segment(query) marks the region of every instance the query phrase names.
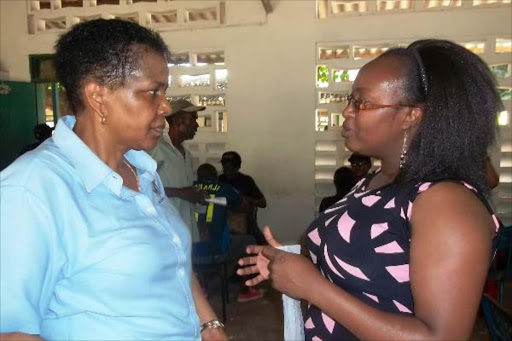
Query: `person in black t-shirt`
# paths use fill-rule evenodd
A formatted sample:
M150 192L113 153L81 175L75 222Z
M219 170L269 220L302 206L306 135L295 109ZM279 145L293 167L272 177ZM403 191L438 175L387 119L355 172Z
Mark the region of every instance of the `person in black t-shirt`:
M229 151L222 154L221 162L223 169L223 173L219 177L219 182L229 184L239 191L246 203L245 222L245 227L241 229L238 233L246 233L252 235L260 245L266 245L267 243L257 223L257 208L265 208L267 204L264 196L251 176L244 174L239 171L242 161L240 155L234 151ZM231 226L233 232L233 226Z

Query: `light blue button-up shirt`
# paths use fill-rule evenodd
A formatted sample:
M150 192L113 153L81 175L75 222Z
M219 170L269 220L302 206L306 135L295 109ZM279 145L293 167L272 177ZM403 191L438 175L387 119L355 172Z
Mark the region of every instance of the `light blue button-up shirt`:
M54 136L35 150L24 155L0 173L0 241L1 245L0 290L0 332L16 331L41 335L45 339L58 340L200 340L199 319L196 312L191 290L190 232L165 196L163 186L157 174L155 161L143 151L127 151L125 158L138 169L140 193L123 186L122 178L98 158L72 131L75 121L74 116L66 116L58 122Z

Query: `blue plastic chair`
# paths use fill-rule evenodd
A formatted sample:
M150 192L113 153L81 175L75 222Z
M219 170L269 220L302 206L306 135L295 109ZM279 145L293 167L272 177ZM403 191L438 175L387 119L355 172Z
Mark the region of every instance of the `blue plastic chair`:
M499 303L492 299L489 295L485 294L482 300L482 307L492 341L512 341L512 315L503 308Z
M504 267L496 269L491 268L491 269L488 275L488 280L494 280L497 282L499 290L499 303L503 305L504 295L504 288L506 280L512 279L512 226L507 226L502 228L502 231L499 232L497 238L497 254L505 258L505 263Z
M229 239L229 229L224 231L218 231L216 235L212 233L209 240L200 242L193 243L192 248L192 260L193 270L199 277L212 275L220 279L222 310L222 318L224 323L226 320L226 308L229 295L228 288L228 275L227 270ZM227 232L227 242L224 235Z

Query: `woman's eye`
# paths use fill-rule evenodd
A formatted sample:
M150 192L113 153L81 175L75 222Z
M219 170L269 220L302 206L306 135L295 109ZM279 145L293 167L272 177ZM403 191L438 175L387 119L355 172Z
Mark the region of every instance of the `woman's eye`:
M148 91L152 96L154 96L158 94L158 89L154 89L156 90L152 90Z
M361 101L360 104L360 108L363 109L363 110L371 107L371 103L367 101Z

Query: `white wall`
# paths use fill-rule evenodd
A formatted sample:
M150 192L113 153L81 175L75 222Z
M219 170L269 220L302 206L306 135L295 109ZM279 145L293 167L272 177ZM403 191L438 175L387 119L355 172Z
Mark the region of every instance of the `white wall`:
M227 148L239 151L243 159L242 171L253 176L267 197L268 207L260 212L260 225L270 224L282 240L295 240L314 217L314 164L315 52L315 42L400 39L407 40L430 37L455 38L491 35L511 36L511 11L502 7L429 12L385 14L366 16L352 16L319 20L315 19L315 1L274 1L274 10L263 24L194 30L167 31L161 33L171 49L185 50L199 48L224 48L229 72L229 86L227 96L227 107L229 114L229 131L227 135ZM1 23L0 63L12 80L29 80L28 54L51 53L56 34L27 35L26 3L20 1L0 1ZM229 15L250 5L239 1L241 8L235 3L228 3L226 10ZM210 140L211 132L197 136L198 141Z

